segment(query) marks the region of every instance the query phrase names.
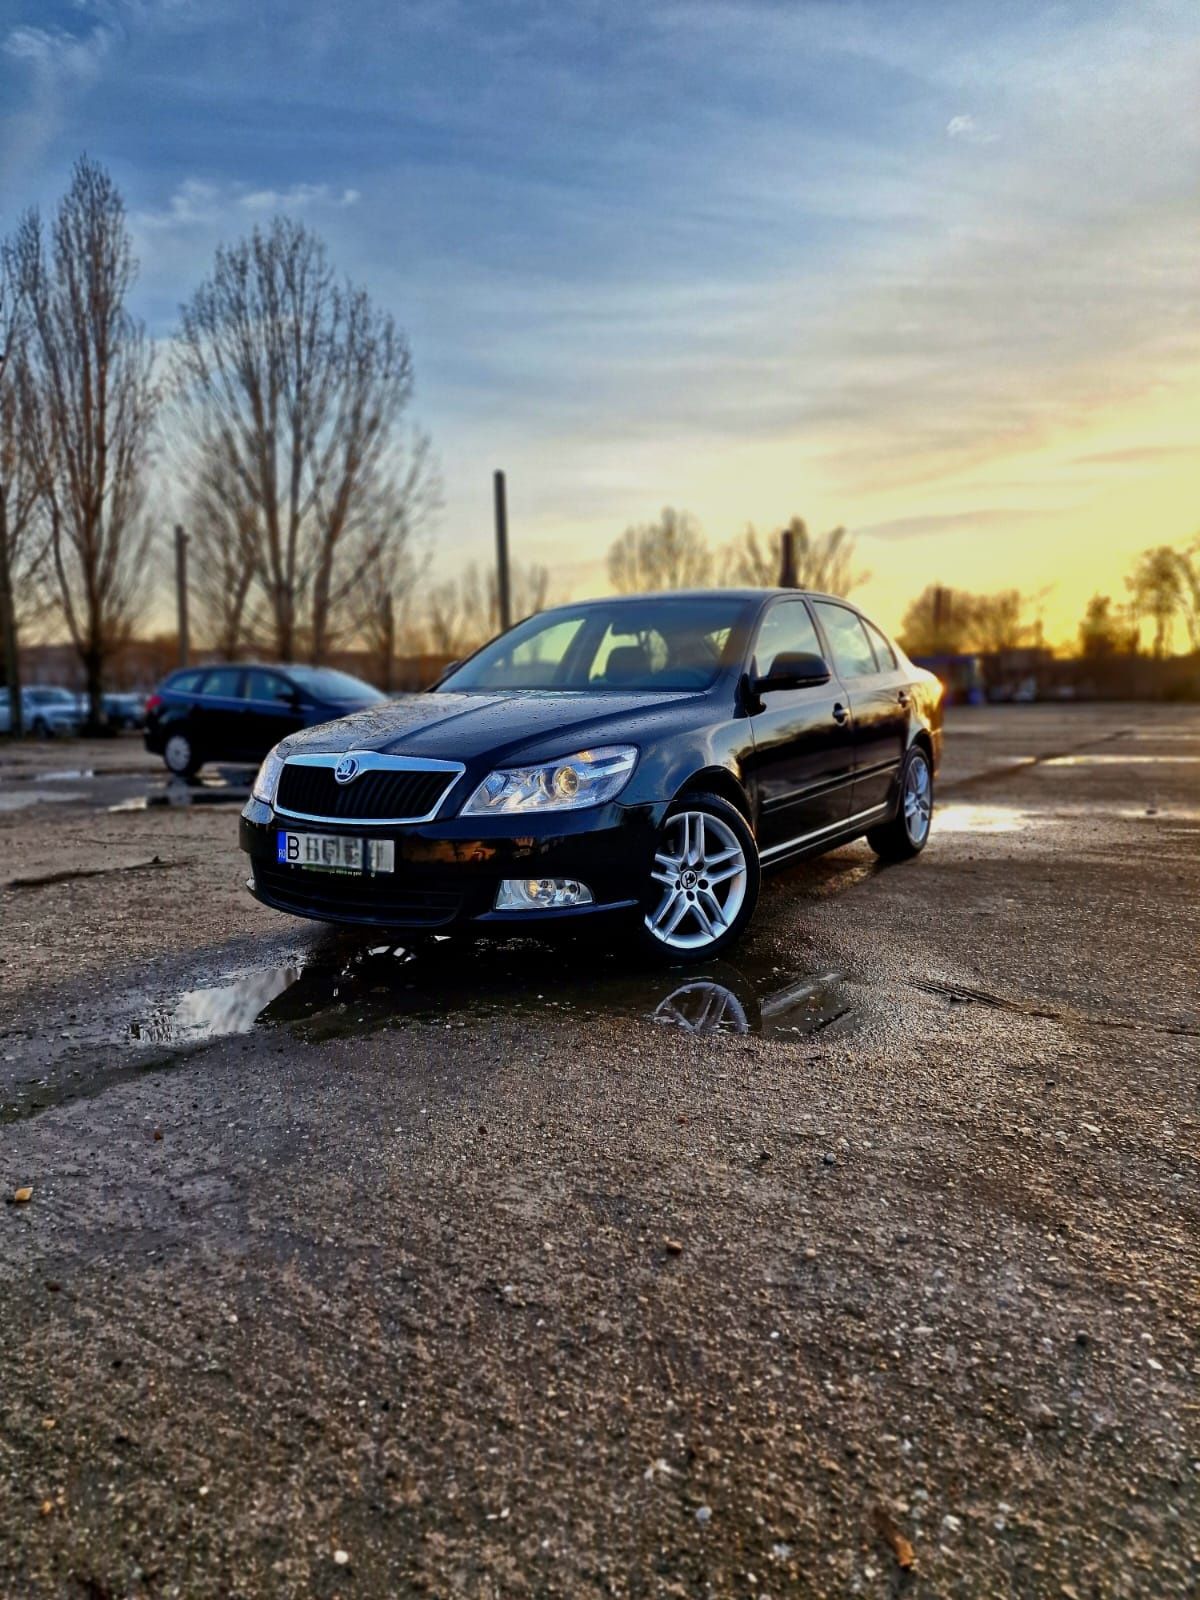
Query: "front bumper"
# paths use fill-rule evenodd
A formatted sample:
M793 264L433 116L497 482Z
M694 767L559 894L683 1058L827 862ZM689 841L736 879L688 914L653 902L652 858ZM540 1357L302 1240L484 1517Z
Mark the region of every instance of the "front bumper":
M462 817L388 828L333 822L302 822L276 815L271 807L252 798L240 816L239 844L250 858L252 874L248 887L259 901L276 909L319 920L393 928L503 925L508 930L628 911L641 903L665 806L609 804L575 812L504 818ZM380 875L327 873L277 862L277 835L280 830L343 835L394 842L395 872ZM575 878L590 888L593 904L571 908L495 911L496 893L503 878Z

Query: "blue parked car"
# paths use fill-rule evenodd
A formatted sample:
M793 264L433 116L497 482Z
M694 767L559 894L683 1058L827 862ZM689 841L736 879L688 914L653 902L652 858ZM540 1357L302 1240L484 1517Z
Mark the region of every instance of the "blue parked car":
M224 665L181 669L170 675L146 701L145 748L163 756L167 768L178 777L193 777L207 761L258 763L285 735L348 715L385 699L383 694L361 679L334 669L298 665Z

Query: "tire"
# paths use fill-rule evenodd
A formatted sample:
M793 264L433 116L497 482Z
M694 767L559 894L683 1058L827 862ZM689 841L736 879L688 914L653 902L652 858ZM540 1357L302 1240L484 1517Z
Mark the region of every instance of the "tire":
M708 962L725 951L739 938L753 915L759 893L760 865L755 839L743 815L727 801L709 793L683 795L669 806L657 844L638 927L641 946L657 960L671 962Z
M186 733L173 732L166 738L163 751L163 759L168 769L174 776L187 779L196 775L203 763L197 754L190 738Z
M50 736L50 731L47 723L43 718L38 717L34 719L29 730L32 736L42 740L47 740Z
M913 858L924 849L930 834L933 805L933 775L929 756L921 746L913 746L909 751L901 769L896 813L888 822L867 832L867 842L883 861L898 861Z

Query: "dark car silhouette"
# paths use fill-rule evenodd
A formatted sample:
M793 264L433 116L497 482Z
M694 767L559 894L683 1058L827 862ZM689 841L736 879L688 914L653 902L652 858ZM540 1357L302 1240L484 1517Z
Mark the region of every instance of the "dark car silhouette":
M223 665L183 669L171 674L146 701L145 747L162 756L169 770L179 777L193 777L207 761L258 763L284 737L378 703L386 696L355 676L331 669L288 665Z
M647 950L672 960L709 959L737 938L754 911L761 869L864 836L882 857L915 856L927 842L942 735L941 686L854 607L833 597L785 591L736 590L618 598L564 606L529 618L451 670L433 691L378 705L321 729L290 735L265 759L240 822L240 840L252 863L251 891L266 904L306 917L395 928L536 930L582 919L622 920Z

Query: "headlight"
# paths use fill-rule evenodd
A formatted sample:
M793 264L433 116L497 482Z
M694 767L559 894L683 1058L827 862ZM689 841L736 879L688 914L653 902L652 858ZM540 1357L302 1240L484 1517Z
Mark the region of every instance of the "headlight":
M584 751L547 764L492 772L466 802L461 814L499 814L551 810L578 809L604 803L615 797L628 781L637 758L637 749L629 746L613 746Z
M279 747L275 747L265 758L254 781L252 792L254 798L268 805L273 805L285 759L279 752Z

